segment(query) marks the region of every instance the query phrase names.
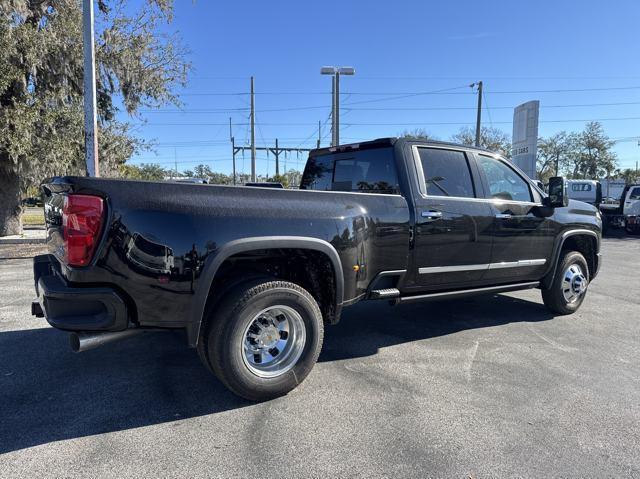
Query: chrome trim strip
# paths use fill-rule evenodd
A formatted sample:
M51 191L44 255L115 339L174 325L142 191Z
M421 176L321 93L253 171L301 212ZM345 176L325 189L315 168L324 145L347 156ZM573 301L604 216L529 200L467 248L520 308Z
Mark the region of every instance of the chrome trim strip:
M467 271L487 270L500 269L522 267L538 266L546 264L546 259L529 259L527 260L520 260L512 262L504 262L485 264L464 265L448 266L425 267L419 268L419 274L445 273Z
M419 268L419 274L445 273L452 272L468 271L481 270L485 270L489 268L489 264L476 264L474 265L469 265L447 266L425 267Z

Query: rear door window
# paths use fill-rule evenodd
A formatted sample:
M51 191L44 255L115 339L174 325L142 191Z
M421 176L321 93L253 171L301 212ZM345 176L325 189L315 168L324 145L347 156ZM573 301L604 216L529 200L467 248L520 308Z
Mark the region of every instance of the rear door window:
M423 172L427 196L444 196L473 198L476 196L468 159L463 151L433 148L419 148L418 150Z

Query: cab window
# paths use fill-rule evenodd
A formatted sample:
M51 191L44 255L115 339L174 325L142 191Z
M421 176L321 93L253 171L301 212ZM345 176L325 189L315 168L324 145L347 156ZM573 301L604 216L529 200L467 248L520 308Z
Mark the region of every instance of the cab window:
M300 188L313 190L355 192L399 194L399 187L393 148L376 148L367 150L354 151L347 154L343 153L322 155L309 158L303 177Z
M504 162L489 156L483 155L478 155L478 165L481 172L485 175L489 190L489 197L509 201L531 202L532 200L529 184L509 166Z

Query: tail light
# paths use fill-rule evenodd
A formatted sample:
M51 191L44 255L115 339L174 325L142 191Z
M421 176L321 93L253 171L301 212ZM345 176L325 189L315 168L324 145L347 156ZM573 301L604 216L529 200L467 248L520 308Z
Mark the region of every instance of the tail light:
M103 226L104 214L104 203L102 198L96 196L71 194L64 198L63 215L62 221L66 263L72 266L85 266L89 264L94 256Z

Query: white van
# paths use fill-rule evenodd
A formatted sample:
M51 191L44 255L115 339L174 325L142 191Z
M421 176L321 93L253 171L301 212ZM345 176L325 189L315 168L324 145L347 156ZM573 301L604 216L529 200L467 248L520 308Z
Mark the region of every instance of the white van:
M600 182L596 180L567 180L567 191L569 198L595 205L599 204L602 200L602 188Z

